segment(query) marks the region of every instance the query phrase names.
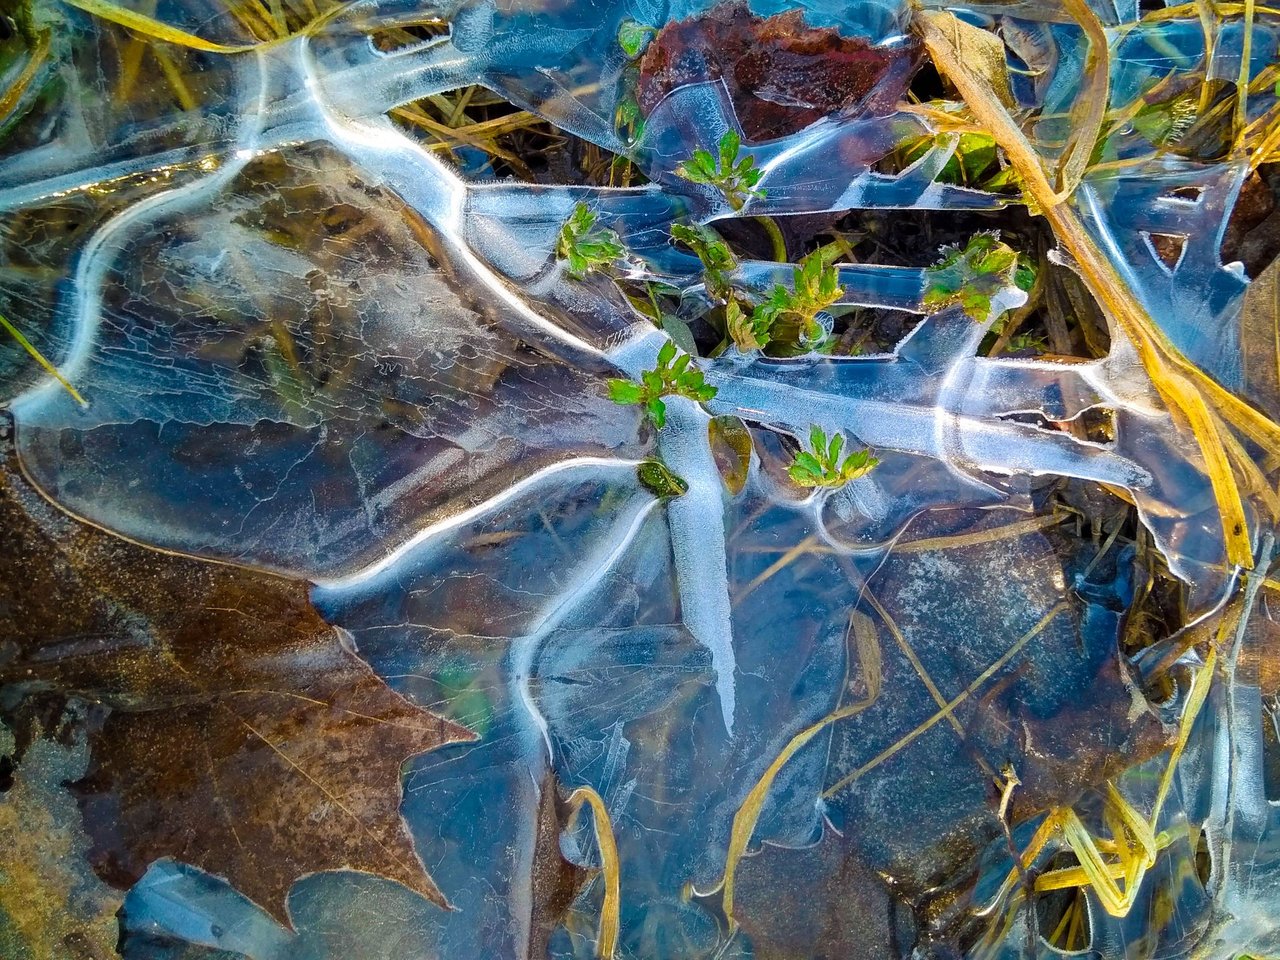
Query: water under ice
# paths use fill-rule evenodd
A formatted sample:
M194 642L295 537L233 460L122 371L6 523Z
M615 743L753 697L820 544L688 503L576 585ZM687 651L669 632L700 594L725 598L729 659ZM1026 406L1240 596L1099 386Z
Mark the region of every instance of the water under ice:
M464 728L408 763L400 811L431 884L301 868L286 903L254 902L215 870L171 856L95 869L125 887L120 951L124 957L588 957L601 949L609 914L603 830L616 842L618 957L767 957L1052 953L1015 906L982 912L1047 810L1072 804L1101 824L1100 785L1114 781L1137 809L1149 806L1199 655L1184 653L1168 700L1147 700L1125 648L1154 575L1151 552L1070 535L1046 504L1062 487L1085 512L1098 485L1125 493L1167 570L1184 584L1187 623L1249 599L1157 826L1165 841L1127 916L1112 917L1088 894L1091 949L1105 957L1280 951L1267 749L1263 645L1275 639L1259 580L1227 565L1218 506L1187 422L1170 412L1120 329L1103 358L1085 362L979 356L988 329L1027 295L1010 280L977 317L957 303L930 312L926 267L842 263L834 308L888 308L921 318L891 352L862 356L725 354L695 360L715 398L668 397L665 428L608 399L605 381L651 369L667 337L605 277L570 278L554 253L562 223L584 202L628 247L627 276L680 290L688 310L708 303L700 262L669 242L670 224L865 209L1000 210L1005 198L937 180L959 142L946 135L905 170L886 172L878 161L932 122L894 106L918 54L902 9L889 3L807 5L808 24L868 38L890 63L864 100L779 137L752 138L723 79L693 75L660 96L633 141L615 123L631 60L617 40L626 21L657 27L704 11L698 4L475 3L356 3L311 31L238 53L184 51L199 108L169 110L158 97L120 95L110 78L124 33L105 19L53 4L34 15L53 26L45 76L0 158L1 304L87 400L84 406L15 349L5 355L16 456L29 483L70 514L140 545L308 580L313 606L395 692ZM1276 397L1249 374L1239 316L1248 281L1218 250L1248 164L1166 156L1086 180L1070 202L1169 340L1201 369L1273 413ZM392 108L477 83L577 137L630 158L649 183L627 188L522 183L458 171L389 119ZM1097 11L1113 27L1112 103L1127 104L1168 73L1200 63L1205 38L1194 19L1133 26L1137 10ZM874 449L880 465L840 490L801 491L785 477L792 448L814 425ZM1015 93L1051 113L1082 83L1083 37L1037 3L1012 18L1054 47L1053 71ZM740 205L675 173L696 146L714 148L726 130L742 131L764 194ZM736 815L795 736L823 725L777 770L737 873L731 917L724 896ZM753 439L745 484L726 483L711 420L738 417ZM219 44L245 43L234 21L178 2L162 6L164 22ZM40 742L23 764L65 765L55 780L94 782L94 756ZM734 279L746 291L790 282L789 267L743 259ZM386 50L369 37L439 17L448 34ZM1244 36L1226 28L1212 53L1212 76L1238 76ZM1253 73L1275 60L1280 28L1260 18L1248 40ZM684 484L678 496L657 495L641 469L657 459ZM25 695L34 658L5 654L0 678ZM564 805L584 785L600 798L609 820ZM1249 501L1250 538L1266 557L1265 508ZM998 784L1016 773L1005 838ZM1182 240L1171 266L1151 238ZM1076 428L1102 416L1107 437ZM866 708L822 722L861 697ZM108 700L118 712L160 708Z

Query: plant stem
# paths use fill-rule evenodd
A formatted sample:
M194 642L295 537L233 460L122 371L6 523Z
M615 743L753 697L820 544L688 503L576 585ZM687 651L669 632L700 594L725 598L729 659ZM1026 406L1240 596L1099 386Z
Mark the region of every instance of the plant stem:
M763 227L771 242L772 246L774 259L779 262L788 262L789 259L785 240L777 223L772 217L765 215L755 216L756 221Z

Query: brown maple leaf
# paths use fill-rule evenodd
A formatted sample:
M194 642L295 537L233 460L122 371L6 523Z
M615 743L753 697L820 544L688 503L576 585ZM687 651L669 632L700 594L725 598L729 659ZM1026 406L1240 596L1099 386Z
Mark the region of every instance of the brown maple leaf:
M860 37L843 36L832 28L809 28L800 9L765 18L752 15L745 2L721 3L704 14L665 25L648 46L640 62L637 100L646 117L669 92L688 83L722 80L726 86L747 140L758 142L794 133L824 116L845 110L893 106L904 91L918 61L918 51L911 43L879 48Z
M109 707L101 727L90 732L92 756L88 774L77 785L95 871L113 885L128 887L158 858L170 856L220 876L283 921L288 890L298 876L348 867L388 877L443 905L445 900L428 876L399 813L402 763L411 756L473 736L465 729L414 705L387 687L312 609L305 583L151 551L69 518L40 498L16 473L11 452L0 471L0 600L0 686L15 692L75 695Z

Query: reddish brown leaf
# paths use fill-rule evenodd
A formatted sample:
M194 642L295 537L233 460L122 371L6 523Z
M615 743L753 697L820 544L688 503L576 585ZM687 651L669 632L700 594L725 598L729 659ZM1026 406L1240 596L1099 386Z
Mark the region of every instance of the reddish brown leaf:
M916 60L914 47L878 48L859 37L843 37L835 29L806 27L800 9L762 19L751 14L745 2L720 4L706 14L668 24L655 37L641 58L637 100L646 115L672 90L689 83L724 80L747 139L754 141L773 139L797 131L826 115L852 108L894 104L905 89Z
M0 477L0 551L8 572L0 588L0 619L7 623L0 646L0 685L78 695L111 707L103 725L91 735L92 758L88 774L77 786L97 872L116 886L129 886L157 859L168 855L219 875L281 919L293 880L314 871L349 868L381 874L441 904L444 899L426 874L399 813L401 764L413 755L471 736L466 730L411 704L387 687L310 607L305 583L147 550L65 517L33 493L6 458Z

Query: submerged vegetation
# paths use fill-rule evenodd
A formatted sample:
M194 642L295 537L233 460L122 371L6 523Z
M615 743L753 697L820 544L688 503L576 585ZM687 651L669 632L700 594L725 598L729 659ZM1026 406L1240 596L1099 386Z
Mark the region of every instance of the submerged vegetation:
M674 170L676 175L692 183L711 186L720 193L732 209L740 210L748 200L766 197L766 191L757 188L763 172L755 167L755 158L750 154L741 156L741 137L735 130L727 130L720 139L715 153L701 147L696 148L689 160L677 165Z
M683 21L639 23L636 5L464 2L449 23L437 8L299 0L23 2L0 18L0 355L14 429L1 431L0 839L21 837L0 881L0 953L53 957L68 949L148 960L184 951L351 960L365 946L477 960L501 957L998 956L1054 950L1140 957L1278 956L1280 754L1273 549L1280 453L1280 14L1268 6L1057 3L947 10L878 0L835 14L805 7L759 17L743 2L690 7Z
M624 249L615 232L597 225L597 216L583 203L579 203L561 229L557 242L556 253L558 258L566 262L569 275L580 280L589 272L605 270L623 256Z

